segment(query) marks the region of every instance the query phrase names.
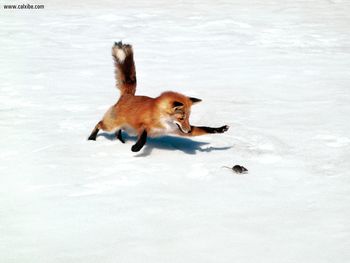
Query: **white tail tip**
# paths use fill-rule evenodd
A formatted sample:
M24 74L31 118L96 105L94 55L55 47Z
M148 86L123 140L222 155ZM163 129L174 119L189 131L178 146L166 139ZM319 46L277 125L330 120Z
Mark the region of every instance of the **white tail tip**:
M126 57L126 55L123 49L121 49L117 48L116 51L116 56L120 63L123 63Z

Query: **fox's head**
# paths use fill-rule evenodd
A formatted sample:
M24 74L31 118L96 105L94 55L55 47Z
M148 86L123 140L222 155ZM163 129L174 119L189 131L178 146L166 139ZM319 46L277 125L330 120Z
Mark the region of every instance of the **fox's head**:
M173 122L177 125L180 131L184 133L190 133L191 131L191 126L189 120L189 118L191 110L191 106L195 103L197 103L201 101L200 99L189 97L187 103L183 103L178 101L174 101L172 107L173 114L172 115Z
M167 110L166 111L168 116L167 121L177 125L180 131L184 133L191 133L191 126L189 120L192 105L200 102L202 100L195 98L186 96L178 93L172 92L166 92L159 97L162 98L166 101L166 106Z

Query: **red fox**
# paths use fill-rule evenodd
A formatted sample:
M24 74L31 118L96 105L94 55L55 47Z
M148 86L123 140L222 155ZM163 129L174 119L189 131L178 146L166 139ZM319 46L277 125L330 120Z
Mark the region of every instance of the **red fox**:
M131 45L118 42L112 48L112 55L114 59L115 67L116 84L120 91L120 97L117 103L109 108L100 122L96 125L88 139L89 140L95 140L100 129L109 132L115 132L116 137L123 143L125 143L122 137L122 130L138 134L138 139L131 149L134 153L140 151L145 144L148 136L154 137L169 134L173 134L183 136L195 136L214 133L224 133L230 127L226 125L216 128L202 126L200 127L190 125L189 120L192 105L200 102L201 100L193 97L189 97L179 93L170 91L166 92L155 98L135 95L137 81L136 80L136 73L133 55L133 50Z

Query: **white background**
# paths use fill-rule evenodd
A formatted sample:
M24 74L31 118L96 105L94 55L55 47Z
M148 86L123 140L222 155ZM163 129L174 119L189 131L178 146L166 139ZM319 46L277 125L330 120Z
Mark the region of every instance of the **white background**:
M350 261L350 161L350 73L350 1L288 1L266 0L243 1L113 1L44 1L31 3L45 4L45 10L0 10L0 263L103 262L151 263L175 262L182 263L283 262L314 263L330 262L345 263ZM86 139L107 108L116 102L120 93L115 87L111 49L113 42L120 40L132 44L134 48L138 82L137 94L156 96L167 89L204 99L192 109L191 123L195 125L219 126L227 124L231 127L227 133L193 138L166 138L151 139L143 150L136 154L129 151L136 138L128 137L125 145L103 132L95 142ZM238 175L222 167L240 164L250 169L248 175ZM15 2L1 0L7 5Z

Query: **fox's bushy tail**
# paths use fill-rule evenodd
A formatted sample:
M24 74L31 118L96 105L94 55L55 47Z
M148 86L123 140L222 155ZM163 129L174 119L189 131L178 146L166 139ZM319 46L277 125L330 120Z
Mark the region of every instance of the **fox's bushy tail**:
M115 67L116 86L120 89L121 96L125 94L130 94L135 95L137 81L136 80L136 73L133 55L133 51L132 46L128 44L124 44L120 41L121 42L116 42L112 48L112 55L114 59Z

